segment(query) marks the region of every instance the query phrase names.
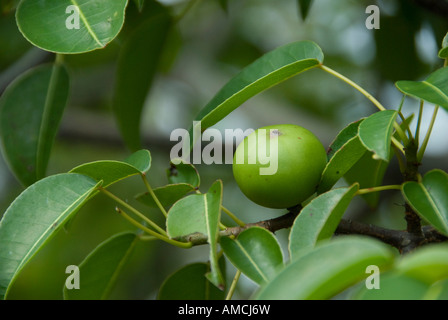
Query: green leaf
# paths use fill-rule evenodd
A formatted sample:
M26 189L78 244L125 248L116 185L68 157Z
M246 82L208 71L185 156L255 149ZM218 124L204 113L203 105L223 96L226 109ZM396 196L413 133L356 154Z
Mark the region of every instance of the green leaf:
M63 291L65 300L103 300L107 298L123 266L133 249L138 239L137 235L133 233L121 233L113 236L102 243L97 247L80 263L79 268L80 284L78 289L68 289L65 285Z
M170 238L175 238L197 233L201 233L207 237L210 248L210 254L211 272L207 277L210 281L220 289L224 289L224 280L218 266L217 259L217 248L219 225L221 211L222 197L222 182L218 179L210 188L206 194L198 194L190 195L180 200L173 205L169 211L166 223L167 227L167 232Z
M367 276L366 269L368 265L377 265L380 269L390 265L394 255L388 246L374 239L358 236L341 236L333 240L324 241L314 248L291 262L271 281L262 287L260 291L256 294L256 298L262 300L312 299L328 299Z
M431 244L417 249L413 252L402 257L402 259L397 262L395 269L401 273L424 282L424 283L431 284L448 277L448 244Z
M373 153L367 151L352 167L344 176L345 180L350 184L359 183L360 189L371 188L379 186L382 184L384 176L389 164L390 163L382 160L375 160L373 157ZM378 192L374 192L361 195L370 207L375 208L379 201L380 193Z
M402 193L404 197L418 215L432 225L443 234L448 235L448 174L442 170L436 169L425 174L421 183L413 182L406 182L402 187Z
M298 0L298 4L300 9L302 19L305 20L309 12L310 8L312 4L312 0Z
M319 184L317 189L318 193L322 193L328 191L335 185L337 181L345 175L359 160L366 152L366 148L364 146L361 142L358 136L355 136L349 140L337 151L336 151L327 164L322 174L321 180Z
M422 300L427 294L429 287L428 285L420 281L395 272L381 274L379 279L380 287L379 289L368 289L363 281L360 283L360 287L353 298L359 300Z
M73 216L81 207L100 184L88 177L78 174L65 173L44 178L28 188L18 196L6 211L0 223L0 242L2 246L0 253L0 298L5 298L11 285L23 267L51 238L61 226Z
M332 190L320 195L305 206L295 220L290 232L289 239L289 251L292 260L298 257L303 251L314 247L318 241L330 238L333 234L352 199L359 188L359 184L354 184L353 186L345 188L340 188Z
M380 111L373 114L364 120L359 127L359 138L366 148L374 153L374 158L383 160L387 162L389 161L391 146L391 141L393 130L393 126L398 112L391 110L383 110L385 111Z
M196 168L191 164L187 163L183 163L175 164L171 163L170 169L167 169L167 177L170 184L186 183L198 188L200 184L200 177L198 172Z
M98 181L103 181L103 188L107 187L114 183L131 176L144 174L149 170L151 163L151 156L149 150L140 150L133 154L124 161L118 161L108 160L96 161L80 165L81 166L76 167L69 172L73 173L77 173L86 175Z
M69 89L69 77L64 67L53 64L47 64L35 68L23 74L10 84L0 99L0 136L3 154L9 166L21 183L27 186L44 177L52 148L68 97Z
M446 279L437 282L430 287L425 297L425 299L434 300L448 300L448 279Z
M205 130L221 120L247 100L262 91L306 70L316 67L323 62L323 54L321 50L315 43L308 41L301 41L288 44L269 52L245 68L228 82L212 99L202 110L195 119L201 122L201 128Z
M115 93L113 100L113 109L117 123L125 143L131 151L141 149L140 124L141 116L147 95L157 70L159 61L163 52L164 45L171 26L171 18L165 8L161 13L151 16L134 30L125 41L118 60Z
M220 243L225 254L234 266L255 282L259 284L267 282L272 279L283 264L283 255L279 244L275 236L267 230L259 227L252 227L240 233L236 241L226 237L222 237Z
M426 80L422 81L400 81L396 82L396 87L402 92L417 99L426 101L442 107L448 110L448 67L444 67L432 73Z
M171 205L182 198L189 193L195 190L195 187L189 184L183 183L176 184L172 184L152 189L154 193L161 203L165 208ZM145 192L136 196L136 199L142 203L150 207L157 208L157 205L152 197L149 192Z
M444 38L442 42L442 48L440 50L438 54L440 58L444 59L448 59L448 33L447 33Z
M161 286L157 299L162 300L223 300L225 296L225 292L215 287L208 281L204 275L210 272L210 265L207 263L195 263L183 267L168 277Z
M67 54L82 53L105 47L110 42L115 38L121 29L124 22L125 9L127 5L127 0L117 0L113 1L97 0L22 0L19 5L16 12L16 18L17 24L24 37L35 46L48 51Z
M342 130L339 133L331 144L329 148L328 147L327 155L328 161L330 161L337 151L344 147L345 144L350 140L358 135L358 130L359 126L364 119L362 119L351 123L346 127Z

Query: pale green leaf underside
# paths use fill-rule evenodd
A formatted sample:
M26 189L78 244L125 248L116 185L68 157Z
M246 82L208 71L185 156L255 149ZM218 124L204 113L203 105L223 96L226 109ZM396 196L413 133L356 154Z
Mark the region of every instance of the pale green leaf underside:
M448 174L441 170L436 169L425 174L422 183L412 182L405 183L402 187L402 193L406 200L417 213L425 220L431 224L443 234L448 235Z
M448 110L448 67L444 67L432 73L426 80L422 81L400 81L396 82L396 87L402 92L417 99L426 101L442 107Z
M255 297L260 300L274 300L309 299L314 300L327 299L340 292L349 286L367 276L365 272L367 266L376 265L381 268L390 264L394 255L388 246L374 239L357 236L342 236L332 240L327 240L296 259L279 272L275 278L261 288Z
M273 234L265 229L257 227L252 227L242 232L235 241L225 237L221 238L221 246L225 254L233 264L247 276L254 281L259 284L265 283L274 277L276 273L283 264L283 257L281 249L277 239Z
M18 26L24 37L34 45L42 49L53 52L67 54L82 53L105 47L111 41L115 38L121 29L124 22L125 9L127 5L127 0L116 0L112 1L106 0L22 0L17 8L16 15L16 19ZM72 8L78 8L76 16L75 10L69 10ZM79 30L77 27L77 22L79 22Z
M303 251L314 247L318 241L330 238L333 234L352 199L360 187L357 183L350 187L331 190L321 195L314 199L303 209L294 222L290 232L289 241L289 249L292 260L298 257Z
M366 148L374 153L375 158L388 162L390 157L391 141L393 130L393 125L397 115L397 112L393 110L383 110L385 111L380 111L373 114L367 118L360 124L358 133L361 141Z
M103 187L107 187L114 183L131 176L144 174L148 171L151 165L151 156L148 150L139 150L123 161L106 160L96 161L84 164L74 168L69 172L83 174L92 178L98 181L103 181Z
M448 276L448 244L432 244L416 250L411 254L405 256L400 260L397 263L395 268L398 272L419 280L425 283L432 284L439 280L446 279Z
M0 222L0 242L2 246L0 253L0 298L4 298L14 280L24 266L55 233L84 203L100 184L85 175L65 173L44 178L26 189L8 208Z

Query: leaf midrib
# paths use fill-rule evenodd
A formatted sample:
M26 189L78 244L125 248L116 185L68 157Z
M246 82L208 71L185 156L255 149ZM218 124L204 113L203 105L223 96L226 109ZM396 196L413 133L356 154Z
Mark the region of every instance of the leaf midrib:
M272 84L261 90L262 91L266 90L272 87L277 83L285 81L290 78L300 73L316 67L321 62L315 58L308 58L306 59L298 60L286 65L271 72L259 78L253 82L239 90L230 96L222 102L216 106L208 113L200 119L203 123L205 121L216 112L223 106L227 104L237 96L241 95L245 91L256 85L260 82L272 75L285 69L290 68L297 64L304 62L315 60L316 64L305 69L296 72L278 82Z
M81 9L76 0L70 0L70 1L78 10L79 15L81 19L86 27L89 33L95 41L100 47L104 47L104 44L100 41L87 20L87 19Z
M55 223L59 221L62 217L66 215L66 213L71 211L77 206L78 206L80 201L87 198L88 194L89 194L102 182L100 182L91 188L83 194L58 216L56 218L53 222L49 224L49 226L34 243L21 260L19 264L16 268L10 280L5 292L4 297L6 297L9 291L11 285L17 276L20 271L26 263L28 259L35 251L34 249L40 244L42 239L44 238L53 227Z

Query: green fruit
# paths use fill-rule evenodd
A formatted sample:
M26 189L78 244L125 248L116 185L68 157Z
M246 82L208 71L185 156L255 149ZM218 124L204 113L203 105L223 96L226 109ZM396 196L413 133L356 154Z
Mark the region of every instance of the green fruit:
M327 162L327 155L324 147L315 135L305 128L290 124L265 126L258 129L243 140L235 152L233 162L233 174L240 189L248 198L259 205L271 208L288 208L301 203L310 197L315 191ZM277 153L274 147L277 142ZM277 169L275 165L277 160Z

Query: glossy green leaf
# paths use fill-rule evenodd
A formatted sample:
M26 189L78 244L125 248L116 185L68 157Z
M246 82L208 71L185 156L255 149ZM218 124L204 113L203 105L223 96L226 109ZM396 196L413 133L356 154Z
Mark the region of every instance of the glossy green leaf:
M302 19L305 20L307 16L313 1L314 0L298 0L298 4L299 6Z
M323 62L323 54L321 50L315 43L308 41L301 41L288 44L269 52L245 68L225 85L200 112L196 119L201 122L201 128L204 130L215 124L221 120L247 100L262 91L306 70L316 67Z
M366 152L352 167L344 176L345 180L350 184L359 183L360 190L361 189L376 187L382 185L383 180L384 176L389 164L389 162L374 159L372 152ZM380 193L378 192L374 192L361 195L370 207L375 208L379 201Z
M318 196L305 206L295 220L290 232L289 239L289 250L291 259L296 259L303 251L313 247L321 240L330 238L333 234L352 199L360 187L357 183L350 187L334 189Z
M422 81L400 81L396 82L396 87L402 92L417 99L422 100L441 106L446 109L448 109L448 67L444 67L432 73L426 80Z
M153 80L156 73L166 39L171 26L171 19L167 10L165 8L162 12L150 17L133 31L126 40L120 53L118 61L115 92L113 100L113 109L118 126L125 143L131 151L141 149L140 123L142 111Z
M144 174L149 170L151 163L151 156L149 150L139 150L123 161L104 160L87 163L74 168L69 172L82 174L86 175L98 181L103 181L103 187L107 187L114 183L131 176Z
M185 163L173 164L171 163L170 169L167 169L167 177L170 184L186 183L198 188L200 184L200 177L198 172L196 168L191 164Z
M206 194L198 194L190 195L176 202L171 208L168 213L168 217L166 222L168 235L172 238L182 237L190 234L199 233L207 236L208 241L210 248L210 253L211 273L207 276L209 280L219 288L223 290L224 284L224 280L218 266L217 259L217 248L219 225L221 212L222 196L222 182L218 179L210 188Z
M22 0L19 5L16 12L16 18L17 24L24 37L35 46L48 51L67 54L82 53L104 47L115 38L121 29L124 22L125 9L127 5L127 0L116 0L112 1L102 0Z
M133 233L121 233L113 236L102 243L91 252L79 265L79 289L69 289L64 285L63 293L66 300L103 300L107 298L124 264L127 260L133 249L138 239L137 235Z
M381 288L377 289L374 288L368 289L363 281L360 284L360 288L356 293L353 298L359 300L420 300L424 299L428 292L429 286L426 284L416 279L400 274L393 272L390 273L380 274L378 281Z
M319 184L317 189L318 193L322 193L328 191L335 185L337 181L345 175L359 160L366 152L366 148L364 146L361 142L358 136L355 136L349 140L337 151L336 151L327 164L322 174L321 180Z
M365 147L360 142L358 135L358 129L360 124L363 120L361 119L350 124L342 130L339 133L329 147L327 153L327 158L328 160L317 189L318 193L322 193L331 189L334 185L358 160L366 151Z
M429 284L434 283L439 280L446 279L448 276L448 244L431 244L415 250L415 251L404 256L397 263L395 269L401 273Z
M352 139L358 135L358 130L359 126L363 120L363 119L350 123L347 127L346 127L342 130L339 133L331 144L328 149L327 154L328 161L330 161L334 154L342 148L348 141Z
M383 110L385 111L380 111L373 114L367 118L360 124L358 133L361 141L367 149L373 152L375 159L380 159L384 161L389 161L391 146L391 141L393 130L393 126L398 112L391 110Z
M374 239L358 236L341 236L333 240L324 241L311 250L294 260L278 273L274 279L262 287L260 291L256 294L256 298L262 300L274 300L309 299L313 300L328 299L367 276L366 269L368 265L377 265L380 269L387 266L392 262L394 255L388 246Z
M47 64L35 68L23 74L9 85L0 99L0 136L3 154L12 171L21 183L27 186L44 177L55 137L66 105L69 91L69 77L64 67L52 64Z
M442 46L438 54L440 58L444 59L448 59L448 33L447 33L444 38L442 42Z
M217 288L206 279L205 274L210 273L210 265L206 263L195 263L183 267L168 277L161 286L157 299L162 300L223 300L225 296L225 292Z
M189 193L195 190L195 189L192 185L183 183L176 184L172 184L152 189L154 193L164 207L168 207L185 196ZM157 205L152 197L149 192L145 192L136 196L136 199L142 203L150 207L157 208Z
M43 246L70 217L76 212L95 191L99 183L86 176L78 174L65 173L44 178L32 185L19 195L9 207L0 222L0 242L2 246L0 253L0 298L7 296L9 288L24 266Z
M225 254L234 266L255 282L259 284L265 283L272 279L283 264L283 255L277 239L272 233L265 229L258 227L252 227L240 233L237 239L233 240L226 237L222 237L220 243Z
M402 193L406 200L419 215L422 218L435 227L439 231L448 236L448 174L442 170L436 169L425 174L421 183L413 182L406 182L402 187Z
M373 159L373 152L366 152L361 158L344 176L345 180L350 184L359 183L361 189L377 187L382 185L383 179L390 162ZM361 196L371 208L375 208L379 204L380 192L371 192L373 193L362 194ZM414 117L414 113L409 116L400 125L403 131L406 131L407 126L411 123ZM395 138L399 139L397 132L394 133ZM389 159L391 159L393 155L393 151L391 151Z

